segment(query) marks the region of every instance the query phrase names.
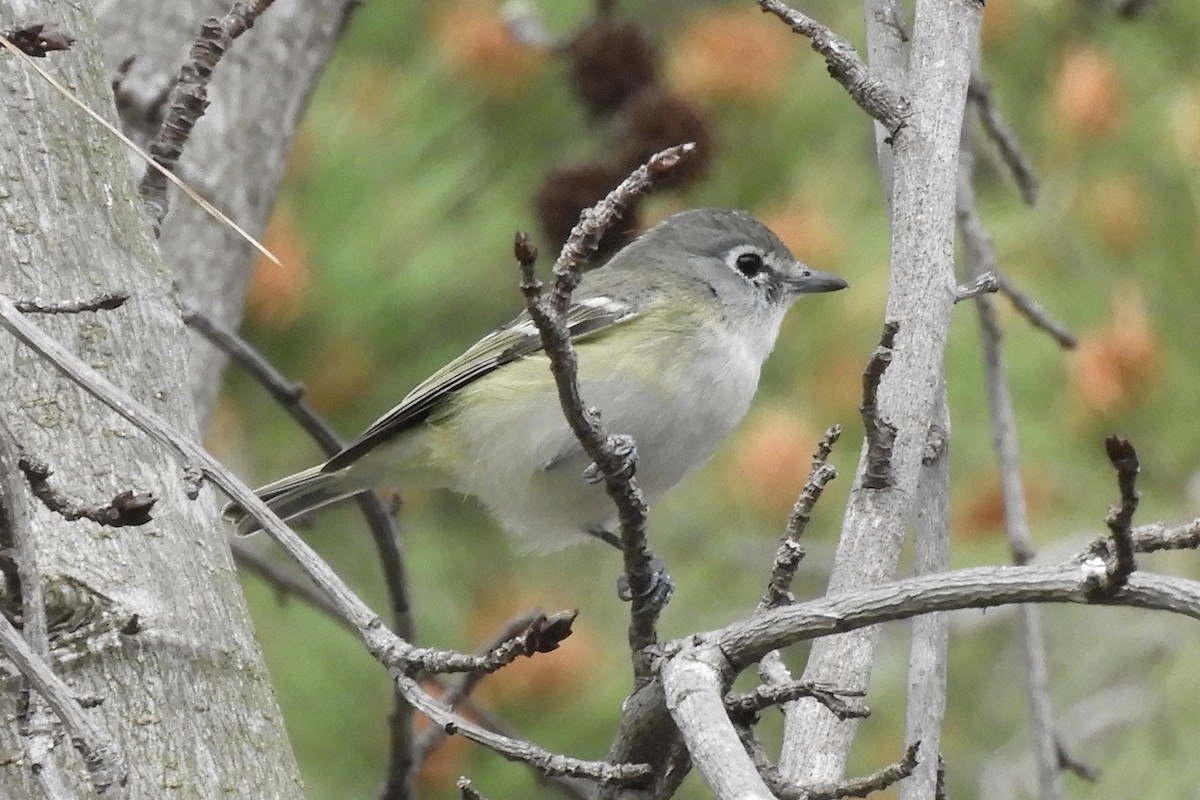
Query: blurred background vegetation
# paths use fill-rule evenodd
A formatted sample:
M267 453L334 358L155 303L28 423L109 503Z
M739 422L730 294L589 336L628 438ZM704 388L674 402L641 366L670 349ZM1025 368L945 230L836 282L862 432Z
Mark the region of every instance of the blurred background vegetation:
M1006 272L1081 336L1077 351L1063 351L1001 304L1034 538L1045 559L1063 558L1096 532L1116 490L1101 440L1110 431L1131 437L1143 458L1141 521L1187 519L1199 512L1200 272L1200 5L1162 0L1136 21L1119 21L1105 3L1067 0L987 0L982 47L995 95L1034 160L1042 188L1038 207L1025 207L990 149L981 158L981 204ZM363 4L313 100L267 240L286 266L257 266L244 329L348 436L360 430L430 372L521 308L510 244L515 230L542 231L532 200L551 170L605 161L627 136L626 122L589 113L574 94L565 57L512 40L494 0L396 1ZM773 550L822 430L839 422L847 431L833 459L842 474L817 508L798 589L803 598L822 592L861 435L858 413L861 369L879 334L887 284L888 231L867 122L804 42L749 2L664 2L619 4L618 19L637 23L655 48L657 81L703 119L711 154L703 179L651 198L641 210L644 225L686 206L746 207L769 223L804 261L847 277L851 291L802 303L789 317L749 420L710 464L652 509L651 538L680 587L662 621L665 637L717 626L745 615L761 592ZM624 640L626 609L614 596L620 560L604 547L586 545L551 555L520 555L478 507L455 496L410 492L401 510L420 644L471 649L486 641L511 615L530 609L582 608L575 635L556 653L520 662L482 685L477 699L549 749L596 759L604 753L630 682ZM1127 611L1051 607L1046 611L1054 696L1062 737L1075 755L1104 770L1097 785L1066 779L1075 798L1194 797L1200 763L1193 755L1200 705L1192 666L1200 654L1192 621ZM383 772L389 687L385 675L352 637L312 611L247 578L256 623L311 798L373 798ZM956 614L944 743L951 797L1019 797L1033 785L1022 669L1011 612ZM965 304L956 311L946 360L952 416L954 566L1007 562L999 483L992 454L975 311ZM309 465L319 453L262 391L232 371L211 427L210 444L255 484ZM901 754L908 627L888 628L852 767L869 771ZM420 779L429 796L454 797L453 780L465 773L493 798L541 795L527 771L453 738L439 750ZM386 607L372 547L353 509L324 513L311 527L310 541L381 610ZM543 0L530 4L552 35L566 41L593 13L588 0ZM810 0L802 8L863 46L859 3ZM1147 559L1155 568L1197 574L1194 553ZM693 776L687 797L707 794Z

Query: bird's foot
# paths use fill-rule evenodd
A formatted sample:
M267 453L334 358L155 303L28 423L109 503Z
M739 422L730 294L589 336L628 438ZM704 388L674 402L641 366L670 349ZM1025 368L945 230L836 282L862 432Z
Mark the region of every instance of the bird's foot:
M663 561L656 557L651 557L649 564L650 570L648 584L639 592L634 592L627 574L623 574L618 578L617 585L618 596L622 601L631 602L636 600L657 611L665 607L673 593L675 588L675 584Z
M632 437L624 434L609 435L607 443L611 452L621 459L619 466L614 472L614 477L625 474L633 475L636 469L637 455L635 443ZM583 478L587 483L595 485L603 482L605 478L605 472L593 461L583 470Z

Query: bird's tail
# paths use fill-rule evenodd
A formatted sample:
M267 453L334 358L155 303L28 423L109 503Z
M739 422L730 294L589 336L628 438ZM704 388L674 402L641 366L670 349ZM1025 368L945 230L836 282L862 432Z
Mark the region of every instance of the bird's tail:
M361 487L345 485L344 471L324 472L317 466L284 478L257 489L255 493L280 517L286 520L353 496L365 490ZM236 535L245 536L261 529L260 524L239 505L231 502L223 508L223 517L236 524Z

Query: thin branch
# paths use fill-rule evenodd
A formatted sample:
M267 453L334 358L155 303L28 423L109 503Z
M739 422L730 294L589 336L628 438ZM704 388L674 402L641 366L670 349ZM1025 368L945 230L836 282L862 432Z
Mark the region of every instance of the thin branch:
M1071 754L1060 738L1056 743L1056 750L1060 769L1070 772L1088 783L1095 783L1099 780L1101 773L1099 769L1076 758Z
M460 793L461 800L488 800L482 793L475 789L470 780L464 777L460 777L457 782L456 785Z
M866 776L843 782L836 785L822 788L807 786L800 787L788 784L774 775L775 780L767 779L778 800L839 800L843 798L862 798L876 792L885 790L911 775L917 767L917 753L920 746L920 741L908 746L903 757L898 761L888 765Z
M999 275L1000 293L1007 297L1014 309L1032 325L1048 334L1064 349L1075 349L1079 341L1066 325L1056 319L1037 301L1014 284L1007 276Z
M1109 511L1105 521L1111 532L1115 559L1109 573L1112 589L1123 585L1136 567L1131 527L1133 516L1139 504L1140 494L1136 488L1136 481L1139 470L1138 458L1135 450L1129 441L1115 435L1108 437L1105 441L1107 455L1117 473L1120 496L1120 503Z
M309 581L298 576L252 548L242 539L233 538L228 541L233 558L239 569L256 576L273 589L281 602L287 597L295 597L349 630L354 631L327 596L318 589Z
M1105 579L1103 565L1068 563L1050 566L1028 566L978 567L898 580L868 588L770 610L721 629L688 637L688 643L705 642L719 648L734 670L744 669L770 651L812 639L933 612L1026 603L1064 603L1125 606L1167 611L1200 620L1200 581L1136 571L1125 586L1108 596L1094 591ZM663 643L664 652L671 653L677 642Z
M972 72L968 90L968 100L976 106L982 126L989 139L996 145L1003 161L1009 169L1017 185L1024 203L1034 205L1037 199L1038 187L1031 161L1020 144L1014 131L1004 118L994 100L990 84L982 70L976 68Z
M799 681L792 681L784 684L763 685L750 693L730 693L725 696L724 701L728 713L735 718L753 721L760 712L768 708L790 702L802 697L814 698L841 719L866 718L871 712L865 707L847 703L843 697L862 697L864 693L859 691L842 691L834 687Z
M867 113L887 128L889 135L893 137L904 127L912 111L907 98L897 93L876 75L861 59L852 44L825 26L778 0L757 0L761 10L779 18L795 32L807 38L813 50L824 57L830 75L846 89L854 101Z
M182 315L184 323L199 333L257 381L317 443L328 457L341 450L344 443L334 430L305 402L303 385L288 380L256 349L236 333L193 308L183 308ZM378 556L393 620L393 630L406 641L413 641L415 633L406 566L394 517L387 509L376 492L363 492L353 498L365 520ZM389 716L390 738L390 755L387 776L381 797L385 800L406 796L414 765L411 757L413 741L413 723L411 708L397 695L393 711Z
M190 50L188 58L181 66L174 85L170 91L168 105L156 138L149 147L152 158L161 169L147 168L139 187L156 238L169 208L166 173L174 171L194 127L208 106L207 89L214 69L234 40L253 26L259 15L272 5L274 0L238 0L223 18L209 17L202 22L200 31Z
M105 734L94 725L70 689L30 647L4 615L0 615L0 653L10 660L58 716L69 733L73 745L82 757L96 791L101 797L121 797L128 775L128 770L121 755Z
M1015 309L1033 326L1047 333L1064 349L1073 349L1077 344L1076 338L1064 325L1053 318L1038 302L1015 286L999 268L991 238L981 220L974 197L974 190L965 174L960 169L958 192L962 193L965 180L970 191L970 202L958 202L956 208L958 224L967 245L973 249L973 258L977 259L976 276L989 273L995 276L999 287L999 292L1007 297ZM973 156L964 149L960 153L960 163L966 156ZM989 299L981 295L978 299L982 305Z
M1035 555L1030 529L1020 465L1019 446L1013 401L1005 367L1002 338L993 298L980 296L976 304L983 348L990 422L1001 482L1006 534L1013 564L1028 564ZM1050 677L1040 609L1030 605L1019 608L1019 638L1024 661L1035 761L1037 765L1041 800L1054 800L1064 795L1055 747L1057 736L1049 687ZM965 127L959 155L960 170L956 192L956 211L964 243L964 260L968 275L996 274L997 262L993 243L979 215L974 188L975 162L971 129Z
M1160 522L1132 528L1131 534L1133 546L1136 553L1149 553L1173 550L1189 550L1200 549L1200 517L1182 525L1169 527ZM1092 557L1108 558L1113 557L1111 536L1097 537L1083 552L1075 557L1075 561L1080 562Z
M975 277L969 284L958 286L955 291L955 303L1000 291L1000 284L999 277L989 271Z
M621 546L631 603L630 646L633 654L635 681L647 680L651 671L645 649L657 642L657 619L670 591L669 578L645 542L646 505L633 474L637 457L635 444L629 436L607 434L597 410L585 404L579 393L576 358L565 321L572 294L582 278L582 266L609 226L617 222L632 199L649 188L656 179L668 174L696 149L693 144L684 144L656 153L596 205L582 213L578 224L573 228L553 268L554 282L545 296L533 272L537 254L527 237L518 234L515 249L522 274L521 286L528 312L538 329L557 387L563 412L570 427L602 477L608 494L616 506L621 530Z
M813 456L809 477L794 505L774 559L771 576L763 596L758 605L759 610L790 602L794 600L790 588L796 571L805 553L799 542L811 519L811 514L825 488L837 475L836 469L826 462L842 432L841 425L834 425L827 430Z
M77 40L56 29L53 24L41 23L29 23L5 30L0 35L12 42L14 46L27 56L38 58L45 57L48 53L69 50Z
M455 710L474 690L489 673L481 669L466 674L456 683L448 688L438 699L447 707ZM430 725L414 742L412 757L415 770L419 770L430 754L448 735L444 729ZM530 626L542 614L531 612L522 615L508 622L492 640L480 650L482 655L495 650Z
M334 429L318 415L306 401L304 386L286 378L256 349L236 333L194 309L186 308L182 315L184 323L198 332L258 382L313 439L328 457L342 450L344 442ZM403 639L412 640L413 624L406 569L393 516L376 493L358 494L355 499L366 521L380 560L380 565L394 619L394 629Z
M18 467L25 476L32 492L47 508L70 521L86 519L107 527L141 526L152 520L150 513L157 500L151 493L134 493L129 490L122 491L105 504L89 506L76 503L50 485L48 479L53 473L45 463L27 456L18 458Z
M125 292L112 292L102 294L93 298L51 303L43 302L35 299L15 302L14 305L21 311L25 313L58 314L72 314L84 312L116 309L122 306L131 296Z
M387 629L380 619L301 538L277 517L262 500L203 449L85 363L24 317L7 297L0 295L0 325L67 377L174 454L181 462L201 468L208 479L261 524L265 532L298 563L360 636L371 655L388 669L390 676L409 703L433 721L487 747L503 757L528 764L547 774L583 777L601 782L640 783L651 778L648 765L585 761L555 754L532 744L501 736L456 715L426 693L411 675L418 670L458 665L467 670L478 666L478 658L414 647Z
M878 405L878 391L884 374L892 360L895 338L899 329L898 323L889 320L884 326L879 345L874 351L863 376L864 393L860 410L866 431L868 445L865 466L861 482L864 489L883 489L893 486L892 452L897 432L896 426L890 421L883 418Z

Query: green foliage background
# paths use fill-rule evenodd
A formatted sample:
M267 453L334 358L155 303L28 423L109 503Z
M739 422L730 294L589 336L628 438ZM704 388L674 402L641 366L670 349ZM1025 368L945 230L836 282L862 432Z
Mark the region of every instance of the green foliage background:
M1097 531L1116 489L1100 443L1113 430L1132 438L1143 460L1141 521L1186 519L1197 514L1200 234L1200 5L1162 0L1138 22L1119 22L1101 2L988 0L984 63L997 98L1034 160L1043 187L1038 207L1024 206L990 150L981 158L981 207L1007 273L1085 339L1084 353L1071 357L1001 305L1035 539L1046 559L1064 557ZM462 21L493 19L492 3L364 3L317 92L294 159L275 234L291 270L257 288L247 332L289 375L304 381L341 430L350 435L398 400L417 381L520 308L510 244L515 229L537 230L529 200L546 170L595 157L612 132L590 121L571 97L562 59L462 61L479 30ZM687 193L653 199L651 217L683 206L722 205L808 220L794 247L815 265L847 276L851 291L803 303L788 320L745 433L652 511L652 538L680 586L664 620L665 637L723 624L745 614L761 591L775 543L819 432L836 421L847 429L834 460L842 475L820 505L809 534L800 595L821 593L861 435L857 409L857 377L879 333L887 283L887 221L874 168L868 124L802 40L792 36L777 90L697 98L712 114L719 144L709 177ZM480 508L456 497L413 493L401 511L421 644L473 649L510 615L532 607L582 609L578 633L559 651L492 677L480 700L550 750L602 757L630 682L624 646L625 608L615 599L616 555L587 545L544 557L516 554ZM1047 632L1060 733L1077 756L1104 769L1098 785L1067 779L1073 797L1190 796L1200 777L1200 762L1191 757L1200 706L1191 667L1198 654L1194 622L1109 609L1047 608ZM387 680L354 639L323 618L248 579L246 586L288 726L313 799L374 797L386 754ZM1021 661L1010 610L955 616L945 753L952 796L1022 797L1032 782ZM957 309L946 361L951 401L955 567L1006 561L975 311ZM301 468L317 459L316 449L254 385L234 373L213 424L212 443L256 482ZM852 768L866 772L901 753L907 625L888 628ZM669 80L687 81L677 69L703 15L743 8L728 36L774 23L744 3L622 3L622 17L643 22L663 49ZM367 538L353 512L335 510L316 521L310 539L381 610L386 604ZM437 796L453 797L453 777L466 773L492 798L539 795L526 771L459 741L424 784ZM812 0L804 9L862 45L859 4ZM544 0L533 5L554 34L568 34L591 13L584 0ZM1196 573L1191 553L1146 561L1155 568ZM706 796L694 779L687 796Z

